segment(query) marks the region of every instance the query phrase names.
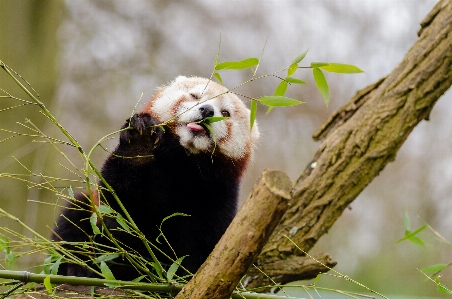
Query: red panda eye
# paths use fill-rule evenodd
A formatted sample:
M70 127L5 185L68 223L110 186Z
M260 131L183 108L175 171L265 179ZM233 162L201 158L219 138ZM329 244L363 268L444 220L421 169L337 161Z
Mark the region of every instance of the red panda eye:
M193 93L190 93L190 96L194 99L198 100L200 97L197 95Z
M226 110L222 110L221 113L223 117L230 117L230 113Z

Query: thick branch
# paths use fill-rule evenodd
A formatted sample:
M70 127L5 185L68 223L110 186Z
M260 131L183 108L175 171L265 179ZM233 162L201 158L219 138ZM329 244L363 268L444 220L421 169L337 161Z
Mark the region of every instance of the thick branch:
M289 236L303 251L309 251L321 236L327 232L344 210L388 163L394 160L398 150L416 125L423 119L427 119L433 106L440 97L452 85L452 0L444 0L439 2L422 23L420 37L406 55L397 68L384 79L362 90L331 117L313 137L324 139L313 159L296 183L293 192L293 203L268 243L264 248L256 263L263 268L270 268L290 258L302 254L285 236ZM251 269L248 273L250 282L249 287L264 285L270 281L258 271ZM302 278L304 271L301 264L298 276L291 272L286 274L282 273L270 278L285 282Z
M209 257L196 274L175 298L210 298L214 299L229 298L235 288L265 244L287 209L289 202L292 183L285 173L265 170L260 180L254 187L252 193L248 198L235 218Z

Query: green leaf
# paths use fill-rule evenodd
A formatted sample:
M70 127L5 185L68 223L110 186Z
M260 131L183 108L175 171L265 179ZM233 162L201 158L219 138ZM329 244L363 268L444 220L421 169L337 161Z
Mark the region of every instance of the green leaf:
M280 96L264 96L258 99L259 102L264 105L273 107L280 106L292 106L304 103L298 100L291 98Z
M44 261L44 266L43 270L44 274L50 274L51 264L52 260L52 256L47 257Z
M215 152L217 144L216 139L215 131L212 128L207 122L203 122L203 123L206 128L210 133L212 137L214 144L214 146L211 154L212 156L214 152Z
M410 222L410 217L407 211L404 214L404 219L403 217L404 225L404 226L407 231L410 230L411 220Z
M294 74L298 68L298 64L296 63L292 63L289 67L287 71L288 73L287 77L288 76L290 76Z
M447 268L449 266L446 264L435 264L426 267L420 270L423 272L427 272L432 273L439 272Z
M75 199L73 191L71 185L68 190L68 192L69 196L73 199Z
M178 259L172 264L168 270L166 275L168 282L172 280L174 275L179 267L181 263L186 256L184 256Z
M118 255L120 254L104 254L106 255L102 255L93 260L93 263L97 263L109 261L114 259L120 256Z
M45 277L43 282L45 287L49 294L50 294L54 293L52 291L52 286L50 280L50 276L46 276L48 277Z
M98 227L97 226L97 222L98 218L96 213L92 213L91 218L90 216L90 221L93 232L95 235L100 234L100 231Z
M222 79L219 73L216 72L212 75L220 82L218 83L223 84Z
M260 59L256 58L249 58L241 61L224 62L220 63L215 66L215 70L229 70L227 69L237 70L249 68L258 65Z
M253 127L255 122L257 111L257 101L255 100L251 100L250 115L250 131Z
M123 217L119 214L117 214L116 219L117 222L125 231L130 232L131 232L130 228Z
M267 115L274 109L274 106L269 106L266 112L266 116Z
M286 77L285 80L286 81L289 83L296 84L307 84L307 82L293 77Z
M162 271L160 270L162 270L161 267L156 264L156 263L153 262L151 263L150 264L156 272L157 273L159 277L163 279Z
M286 81L281 81L277 87L274 93L274 96L284 96L284 95L286 92L288 85Z
M147 277L147 275L144 275L140 276L132 280L134 282L139 282L146 277Z
M210 124L216 122L218 122L224 120L229 119L229 117L208 117L204 118L201 122L200 120L200 123L205 123Z
M2 247L1 245L3 251L7 254L11 253L10 252L10 246L8 237L4 237L6 238L4 240L0 240L0 241L2 245Z
M99 211L103 214L113 214L113 210L108 206L104 205L99 205L101 206L98 206Z
M452 294L452 293L446 286L441 283L438 283L437 286L437 290L439 293L446 294Z
M18 257L12 252L8 253L6 256L6 260L8 264L10 264Z
M293 63L297 63L297 64L303 60L307 53L309 49L307 50L298 56L293 60Z
M110 280L116 280L113 274L106 263L103 261L101 261L100 265L100 269L102 274L105 279Z
M405 235L406 236L402 238L397 241L396 243L398 243L405 240L409 240L413 242L414 243L421 245L425 245L420 238L419 239L416 235L428 227L425 225L421 227L413 232L409 231L411 230L406 230Z
M357 67L352 65L347 64L335 63L328 63L328 65L325 65L319 66L321 69L329 72L340 73L352 74L353 73L362 73L363 71Z
M311 65L312 68L318 68L320 67L329 65L329 63L323 62L312 62Z
M51 269L51 274L56 275L58 274L58 269L60 265L62 258L61 256L60 258L58 258L52 266Z
M221 46L221 33L220 31L220 36L218 45L218 49L214 60L214 66L215 68L218 62L219 55Z
M326 106L328 106L330 97L328 84L324 75L322 71L318 68L313 68L313 73L314 79L319 90L326 104Z
M322 276L324 274L321 273L317 275L313 282L314 284L315 285Z

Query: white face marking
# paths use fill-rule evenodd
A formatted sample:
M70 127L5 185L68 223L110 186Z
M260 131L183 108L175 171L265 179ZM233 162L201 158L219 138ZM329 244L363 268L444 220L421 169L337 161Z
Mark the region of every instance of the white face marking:
M175 120L175 132L179 136L181 145L194 154L201 152L212 152L216 143L216 150L231 158L243 158L248 154L252 154L253 148L259 136L257 122L250 131L249 122L250 111L237 96L229 92L224 86L204 78L194 77L189 78L180 76L167 86L161 89L157 96L151 100L151 105L147 105L146 108L153 111L143 111L155 116L162 122ZM227 111L230 115L229 119L209 124L213 132L207 132L195 124L203 118L200 108L205 107L213 111L213 116L223 116L222 112Z

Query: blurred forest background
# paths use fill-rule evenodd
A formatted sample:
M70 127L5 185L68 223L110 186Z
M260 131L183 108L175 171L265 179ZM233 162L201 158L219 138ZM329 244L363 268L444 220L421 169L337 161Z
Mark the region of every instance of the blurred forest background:
M329 61L353 64L364 70L365 74L351 75L327 74L332 94L329 108L325 106L313 82L310 70L299 70L296 75L311 84L289 87L288 96L303 100L308 104L275 110L267 116L261 106L258 112L258 120L262 136L255 160L245 179L241 196L244 200L262 170L267 168L282 170L295 180L309 162L318 146L310 136L329 114L346 102L356 91L386 75L394 68L417 38L418 25L435 4L435 0L392 0L222 1L86 1L30 1L1 0L0 5L0 59L27 79L38 92L46 106L87 150L104 135L120 128L142 95L144 101L153 93L154 89L180 75L210 76L221 33L220 61L239 60L250 57L259 57L266 44L258 74L264 74L287 67L297 55L309 48L305 64L315 61ZM442 297L417 269L433 264L452 262L451 246L440 242L430 233L422 234L427 246L417 246L409 242L395 243L404 236L403 216L406 211L411 215L413 230L427 222L448 240L452 242L452 195L452 92L443 96L433 110L430 121L421 123L410 136L393 162L368 187L310 253L328 252L338 261L337 270L384 294L437 297ZM0 143L0 173L28 173L13 156L34 173L64 178L77 179L75 175L60 165L69 166L55 148L47 144L31 142L36 138L17 136ZM53 206L35 202L55 203L58 199L52 193L11 178L0 178L0 206L21 219L44 235L48 235L57 212ZM38 107L31 105L0 112L0 128L22 132L30 131L16 123L29 119L49 136L63 138L56 128L38 112ZM279 80L270 78L242 86L239 92L254 97L272 94ZM251 77L251 72L222 72L225 86L231 88ZM0 87L18 97L26 98L4 71L0 73ZM361 290L356 286L339 279L326 279L319 283L332 288ZM77 151L72 148L59 146L78 167L83 167ZM42 262L43 256L34 256L16 265L20 269ZM99 148L95 152L94 161L100 167L108 153ZM12 99L0 98L0 110L20 104ZM442 282L452 288L452 272L449 268L443 273ZM0 225L21 231L18 225L0 217ZM11 133L0 131L0 141L10 137ZM117 142L116 138L105 143L111 150ZM57 186L68 187L68 182L56 182ZM43 182L39 177L32 177L33 182ZM70 183L75 188L83 184Z

